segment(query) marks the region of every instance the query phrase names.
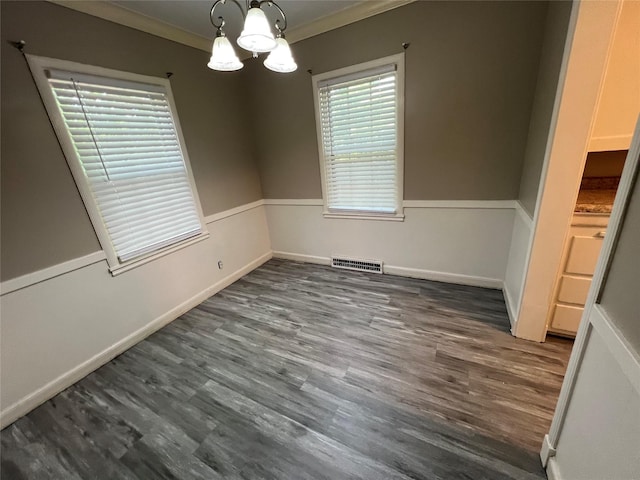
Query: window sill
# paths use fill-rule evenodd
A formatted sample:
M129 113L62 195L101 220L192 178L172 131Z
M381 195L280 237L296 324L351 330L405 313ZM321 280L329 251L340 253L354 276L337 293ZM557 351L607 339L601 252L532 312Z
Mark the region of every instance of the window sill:
M323 212L323 217L331 219L343 219L366 220L386 221L390 221L403 222L405 217L404 214L390 214L386 215L384 214L362 213L363 214L355 213L351 213Z
M150 262L167 255L205 240L209 238L209 234L205 229L205 232L176 244L166 247L163 249L144 257L115 265L108 268L112 276L116 276Z

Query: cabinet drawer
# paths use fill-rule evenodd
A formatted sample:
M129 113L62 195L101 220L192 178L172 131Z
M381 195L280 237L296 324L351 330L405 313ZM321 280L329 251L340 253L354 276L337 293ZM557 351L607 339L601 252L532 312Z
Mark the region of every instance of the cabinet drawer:
M593 227L604 230L608 226L609 214L603 215L588 213L575 213L572 220L572 226Z
M553 317L552 316L551 326L553 330L560 330L562 331L576 333L584 310L582 307L578 307L562 305L556 305Z
M571 240L567 262L565 269L566 273L589 275L593 275L603 241L603 237L593 236L573 236Z
M564 274L561 278L558 295L558 301L575 304L584 305L586 300L591 283L592 278L571 277Z

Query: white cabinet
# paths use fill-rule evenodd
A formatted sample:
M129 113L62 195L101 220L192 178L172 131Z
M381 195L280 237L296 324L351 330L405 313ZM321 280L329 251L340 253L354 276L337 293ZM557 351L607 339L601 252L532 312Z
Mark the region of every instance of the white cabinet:
M604 236L604 231L595 231L597 232L585 231L585 227L572 227L565 270L566 274L581 275L593 275Z
M608 222L608 215L575 214L566 242L558 278L555 288L552 305L549 311L547 322L549 332L574 337L581 319L584 306L599 255Z
M557 300L564 303L584 305L591 282L591 278L566 275L562 275L560 281L559 289L558 291Z

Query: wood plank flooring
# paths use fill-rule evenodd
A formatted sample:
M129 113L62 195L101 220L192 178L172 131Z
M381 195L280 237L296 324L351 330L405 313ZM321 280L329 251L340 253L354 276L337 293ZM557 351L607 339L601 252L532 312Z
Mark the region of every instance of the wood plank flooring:
M541 440L548 429L571 347L570 341L555 338L542 345L515 339L507 332L509 324L501 291L350 271L274 259L206 301L1 432L1 479L426 479L545 479L538 457Z

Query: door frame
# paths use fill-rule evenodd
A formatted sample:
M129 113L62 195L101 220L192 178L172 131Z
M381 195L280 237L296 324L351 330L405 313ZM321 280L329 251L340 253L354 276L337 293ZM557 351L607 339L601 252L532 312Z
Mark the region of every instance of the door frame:
M626 342L608 318L597 302L604 287L627 211L632 191L637 183L640 170L640 116L639 116L631 146L629 150L622 174L606 234L586 302L581 322L579 327L550 428L549 433L545 435L540 454L543 466L547 466L550 459L555 456L556 449L580 368L589 336L594 327L605 338L612 353L631 379L637 378L637 373L640 368L640 358ZM640 381L633 385L640 391Z
M564 246L571 222L600 98L617 25L624 0L618 0L607 2L575 0L573 4L552 120L552 125L549 133L530 237L527 261L517 317L512 333L517 337L540 342L545 340L547 329L547 318Z

